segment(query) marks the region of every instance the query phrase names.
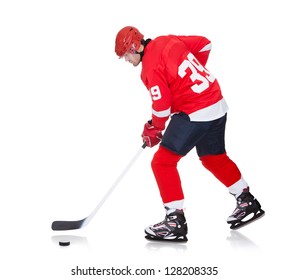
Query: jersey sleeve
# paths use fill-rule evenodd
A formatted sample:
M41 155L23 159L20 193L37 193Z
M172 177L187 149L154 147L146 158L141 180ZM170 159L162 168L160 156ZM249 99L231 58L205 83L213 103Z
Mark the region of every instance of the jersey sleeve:
M210 39L209 41L206 37L200 36L178 36L178 38L182 41L183 41L190 51L203 66L205 66L207 62L211 49L212 45Z
M158 70L156 70L150 78L151 79L148 86L148 89L150 93L152 101L152 125L156 127L160 130L164 130L166 121L168 120L171 113L171 95L170 90L163 72Z

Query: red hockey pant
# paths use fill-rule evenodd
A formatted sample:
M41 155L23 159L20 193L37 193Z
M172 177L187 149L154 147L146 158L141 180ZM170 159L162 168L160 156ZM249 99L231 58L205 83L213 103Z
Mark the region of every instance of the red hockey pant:
M163 203L167 203L172 201L185 199L182 188L181 181L177 168L177 165L179 161L183 156L176 154L161 146L155 154L151 163L151 165L155 178L157 182L160 193ZM234 162L224 153L217 155L206 155L199 158L206 169L210 171L213 175L227 187L232 185L237 182L241 178L241 174L238 168Z

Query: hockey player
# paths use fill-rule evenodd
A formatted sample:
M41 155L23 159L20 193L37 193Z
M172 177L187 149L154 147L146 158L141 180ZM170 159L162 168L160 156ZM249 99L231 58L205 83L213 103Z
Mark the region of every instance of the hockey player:
M136 67L142 62L141 78L150 93L152 101L152 118L144 126L142 138L149 148L161 143L154 156L151 165L166 212L165 219L159 223L145 228L146 238L151 240L187 241L187 225L183 210L184 196L177 167L179 160L195 147L200 160L205 168L211 172L216 178L226 186L229 191L236 199L236 208L227 220L233 230L261 217L264 213L259 203L250 192L247 184L237 166L226 154L224 136L228 108L217 80L208 70L205 66L211 49L211 43L207 38L199 36L179 36L171 35L158 37L154 39L145 39L138 29L132 26L126 26L117 33L115 44L115 51L117 55ZM172 117L167 127L166 126L167 120Z

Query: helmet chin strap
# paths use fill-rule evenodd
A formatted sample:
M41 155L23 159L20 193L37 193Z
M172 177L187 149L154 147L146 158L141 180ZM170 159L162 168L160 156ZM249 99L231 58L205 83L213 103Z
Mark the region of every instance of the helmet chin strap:
M144 55L144 52L145 48L151 40L152 39L148 39L146 40L142 39L141 42L141 43L144 47L142 51L140 52L138 52L136 51L137 54L140 54L140 60L141 62Z

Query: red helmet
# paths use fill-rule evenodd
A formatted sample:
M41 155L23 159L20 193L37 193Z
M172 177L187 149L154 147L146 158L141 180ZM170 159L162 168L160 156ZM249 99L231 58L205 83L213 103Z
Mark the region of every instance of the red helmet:
M123 28L117 33L117 34L115 42L115 50L116 54L120 57L123 57L125 53L131 49L137 50L140 46L141 44L141 40L145 37L140 33L138 29L132 26L127 26Z

